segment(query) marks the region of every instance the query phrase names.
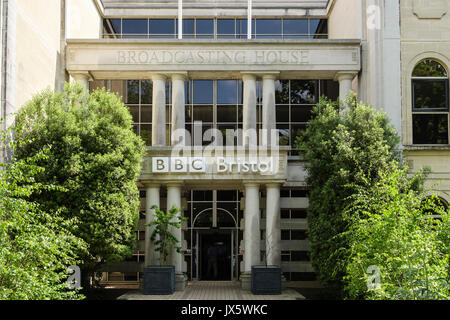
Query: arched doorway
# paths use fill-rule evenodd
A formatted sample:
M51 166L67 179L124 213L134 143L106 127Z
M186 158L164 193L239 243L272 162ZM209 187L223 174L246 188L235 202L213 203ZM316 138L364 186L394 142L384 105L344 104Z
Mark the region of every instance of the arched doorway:
M240 194L237 190L228 191L212 190L207 191L191 191L191 201L188 201L188 211L189 220L188 222L187 239L190 255L186 261L188 264L188 276L190 280L205 281L230 281L238 278L239 274L239 237L241 237L239 231L239 220L242 216L239 206Z

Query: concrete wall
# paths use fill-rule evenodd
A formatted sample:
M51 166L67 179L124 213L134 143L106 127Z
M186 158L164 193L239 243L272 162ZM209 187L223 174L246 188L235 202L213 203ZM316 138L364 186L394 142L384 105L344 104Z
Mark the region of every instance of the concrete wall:
M98 11L94 0L66 0L67 12L66 33L67 39L96 39L100 38L102 25L102 18Z
M14 90L15 94L15 101L14 105L16 110L31 98L33 95L47 87L54 88L59 80L61 65L61 0L46 0L46 5L42 5L42 1L28 0L16 0L16 11L10 10L8 14L15 15L16 20L15 33L16 40L15 45L15 86ZM8 25L8 32L14 32L9 27ZM14 46L13 42L7 45Z
M403 143L407 150L403 153L413 171L428 166L433 170L427 182L428 186L439 184L433 188L446 202L450 204L450 145L444 146L412 146L412 125L411 74L416 64L427 57L440 61L449 71L450 67L450 0L401 0L401 48L402 70L402 123Z

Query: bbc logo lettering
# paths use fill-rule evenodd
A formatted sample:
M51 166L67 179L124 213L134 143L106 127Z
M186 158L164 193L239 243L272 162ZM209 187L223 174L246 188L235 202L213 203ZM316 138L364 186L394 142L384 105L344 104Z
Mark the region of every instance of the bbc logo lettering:
M152 160L152 171L155 173L189 173L206 173L206 162L204 158L198 157L153 157Z

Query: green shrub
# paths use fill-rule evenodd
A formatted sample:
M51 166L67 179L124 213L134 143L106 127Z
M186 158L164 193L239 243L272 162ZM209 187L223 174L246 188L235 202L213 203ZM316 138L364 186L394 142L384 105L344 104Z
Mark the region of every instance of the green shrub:
M338 104L326 99L321 99L319 104L313 108L313 119L309 121L304 137L296 139L300 154L305 156L307 173L307 182L310 187L310 206L308 212L308 236L311 246L311 261L319 279L325 285L334 290L339 297L342 293L344 285L343 279L346 274L346 262L348 258L348 241L342 237L342 233L348 230L348 222L343 219L344 209L348 203L347 199L355 191L348 185L371 185L380 179L379 172L390 168L391 162L396 156L395 149L399 140L394 128L389 125L385 114L361 103L357 103L355 97L349 97L348 102L350 106L345 112L340 112Z
M450 299L449 272L449 240L448 235L449 223L448 214L443 207L437 206L434 198L425 198L425 193L414 192L408 184L407 171L394 168L391 172L380 172L381 179L372 186L368 187L358 187L355 193L351 198L352 202L345 212L345 219L349 224L349 230L345 235L349 245L349 261L346 268L346 284L345 289L349 298L356 299L441 299L445 300ZM367 271L370 266L375 266L380 271L379 287L368 285L369 275ZM441 216L442 221L432 217L431 213Z
M128 110L117 95L108 92L104 89L88 94L81 85L66 85L63 92L43 91L20 109L16 117L17 127L22 129L16 137L16 157L21 160L34 156L44 148L49 148L47 158L37 160L37 165L46 169L35 176L38 183L59 185L66 191L50 190L31 196L47 213L60 210L63 217L70 219L76 218L77 222L72 231L89 245L89 254L82 257L83 280L103 263L119 261L131 253L131 248L135 242L134 231L137 224L139 205L139 197L136 183L144 151L143 141L132 131L132 119Z
M75 221L62 218L57 211L50 213L42 209L39 204L31 200L31 195L54 190L65 191L57 186L41 184L35 180L36 176L43 173L43 169L36 164L47 158L45 149L31 157L22 159L14 158L6 164L1 164L3 170L0 170L0 300L36 300L83 299L78 290L69 290L67 283L68 274L67 268L80 262L77 258L77 254L86 250L86 243L71 233Z

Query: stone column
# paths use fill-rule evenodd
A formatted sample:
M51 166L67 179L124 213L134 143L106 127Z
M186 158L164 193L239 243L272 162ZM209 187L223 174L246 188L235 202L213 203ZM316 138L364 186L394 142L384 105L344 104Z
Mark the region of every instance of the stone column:
M241 280L242 288L246 290L250 290L251 284L251 270L252 266L260 264L260 231L260 219L259 196L259 184L255 183L245 184L245 199L244 222L244 232L243 236L244 244L244 255L243 259L244 265L244 270L242 275L241 273Z
M268 265L281 266L281 234L280 211L280 184L276 183L266 184L266 257Z
M355 73L338 72L335 79L339 82L339 98L344 104L346 101L347 96L352 89L352 83L354 76L355 78Z
M253 74L249 74L245 73L242 78L244 86L243 91L243 145L246 146L252 145L255 146L257 145L256 124L256 76Z
M175 250L171 250L171 256L170 254L171 261L171 265L175 265L175 289L178 291L184 291L186 284L186 277L182 271L183 263L183 254L179 253ZM169 183L167 186L167 210L170 210L174 206L181 209L181 183ZM172 228L171 231L174 236L180 241L178 245L181 246L182 244L182 230L180 229ZM182 216L182 211L177 214Z
M179 143L180 139L185 139L185 133L184 135L185 125L185 86L186 75L181 73L179 74L172 74L172 116L171 145L173 146ZM184 130L181 133L180 129ZM178 132L175 131L178 130Z
M87 91L89 92L89 81L93 80L92 79L92 78L89 73L90 72L74 72L70 74L74 81L84 86Z
M276 74L265 74L263 77L263 124L263 129L267 130L262 138L263 145L272 145L271 136L271 131L276 129L276 113L275 90L275 86Z
M151 222L155 219L153 215L155 210L150 208L155 205L160 208L160 184L150 184L146 186L146 204L145 208L146 210L146 214L145 223L147 224ZM159 264L159 253L154 251L154 246L151 240L151 235L153 231L154 227L150 227L146 226L145 229L145 266L154 265Z
M161 74L153 74L152 77L153 87L152 110L152 146L166 146L166 106L165 85L166 77Z

